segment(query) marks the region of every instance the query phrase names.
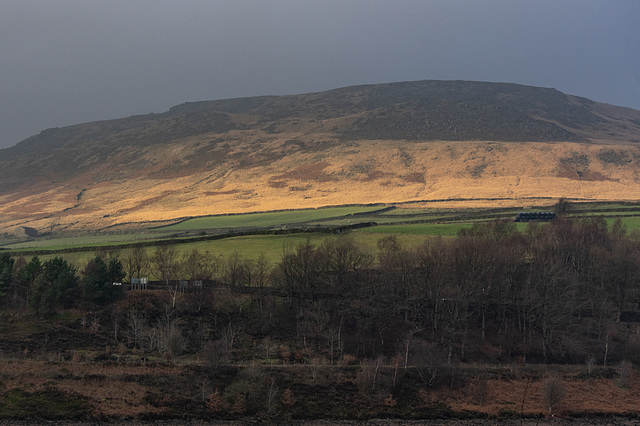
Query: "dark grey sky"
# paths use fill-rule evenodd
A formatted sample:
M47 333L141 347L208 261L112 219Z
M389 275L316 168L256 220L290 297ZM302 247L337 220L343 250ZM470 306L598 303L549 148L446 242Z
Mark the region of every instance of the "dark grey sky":
M318 0L1 0L0 11L0 147L8 147L44 129L85 122L162 111L182 102L258 95L303 93L359 84L428 79L456 79L519 83L546 87L608 103L640 109L640 0Z

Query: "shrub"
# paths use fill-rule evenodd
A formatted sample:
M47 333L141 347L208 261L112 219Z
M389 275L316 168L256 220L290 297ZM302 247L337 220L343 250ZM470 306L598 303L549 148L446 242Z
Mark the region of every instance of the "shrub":
M564 398L566 394L566 390L564 384L560 378L553 376L545 380L542 385L542 396L549 415L551 415L554 407Z
M627 388L631 385L632 364L629 360L624 360L619 364L618 371L619 376L618 379L618 385L622 388Z

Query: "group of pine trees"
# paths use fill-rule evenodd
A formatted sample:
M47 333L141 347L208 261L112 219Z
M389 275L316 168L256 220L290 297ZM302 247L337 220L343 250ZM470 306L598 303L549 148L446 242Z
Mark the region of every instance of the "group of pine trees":
M0 296L5 307L27 307L32 309L37 316L49 316L58 311L75 307L98 305L106 305L117 299L122 294L122 287L112 285L120 281L125 277L121 262L115 258L105 261L102 257L98 256L88 262L80 279L75 267L61 257L56 257L42 262L37 256L28 261L21 257L17 261L7 254L1 254L0 259Z

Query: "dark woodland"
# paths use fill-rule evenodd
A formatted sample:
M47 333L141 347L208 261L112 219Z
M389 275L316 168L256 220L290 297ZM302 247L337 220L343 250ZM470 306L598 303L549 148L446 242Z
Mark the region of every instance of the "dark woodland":
M0 293L5 321L14 322L29 318L40 324L54 324L19 341L9 335L0 338L0 349L4 359L19 358L70 360L79 358L98 364L142 363L158 365L183 364L201 379L202 398L183 395L160 403L147 394L147 404L165 404L171 407L168 417L186 414L198 417L242 418L246 416L366 418L370 416L422 418L452 415L441 402L428 400L419 390L464 386L469 365L580 365L605 366L640 363L640 337L634 324L640 320L640 243L636 234L629 235L618 220L610 228L601 216L573 220L559 217L547 224L530 223L525 232L518 232L513 221L479 223L452 238L432 238L415 248L403 247L393 235L379 239L374 253L359 247L349 235L330 238L316 247L310 242L284 247L278 264L244 259L239 252L223 261L211 254L192 251L180 257L173 246L161 246L149 254L141 247L122 253L98 253L80 272L60 257L45 261L0 255ZM129 282L143 276L158 277L143 290L131 289ZM328 415L322 408L332 393L344 401ZM283 371L294 366L304 367L312 379L301 379L297 373ZM50 319L73 311L77 319L61 324ZM82 358L80 349L91 348L91 359ZM6 400L9 389L0 388Z

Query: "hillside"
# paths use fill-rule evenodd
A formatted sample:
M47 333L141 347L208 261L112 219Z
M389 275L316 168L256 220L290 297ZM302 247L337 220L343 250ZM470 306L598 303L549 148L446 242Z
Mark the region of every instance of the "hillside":
M640 199L639 171L640 111L603 104L548 89L509 84L454 81L425 81L350 87L317 93L289 96L271 96L187 103L172 108L166 112L46 130L0 153L0 232L8 232L21 225L43 230L102 229L118 224L168 220L183 217L235 212L258 211L356 203L395 202L460 198L508 198L521 205L531 198Z

